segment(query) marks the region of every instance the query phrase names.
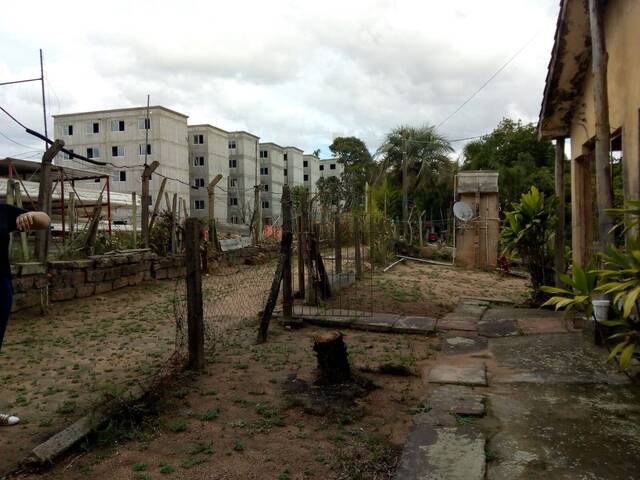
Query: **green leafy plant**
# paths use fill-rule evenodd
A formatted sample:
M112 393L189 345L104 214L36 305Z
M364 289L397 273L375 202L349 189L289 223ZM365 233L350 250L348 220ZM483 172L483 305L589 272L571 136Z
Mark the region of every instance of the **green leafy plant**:
M597 284L598 277L597 273L593 270L593 265L591 263L584 269L577 265L573 266L573 277L563 274L559 276L566 288L562 288L550 286L545 286L541 287L542 291L553 296L544 303L543 306L554 306L556 310L564 309L565 311L576 310L582 312L589 318L593 314L592 297Z
M520 202L512 204L512 211L506 213L506 221L501 233L501 238L504 248L504 254L516 254L520 256L530 276L533 289L533 301L540 301L542 296L541 287L550 280L552 272L552 254L549 244L549 239L553 231L556 219L554 214L555 202L554 197L547 197L535 187L531 187L530 191L522 195Z
M615 332L608 338L616 343L610 354L610 359L618 357L619 364L622 369L627 369L633 357L640 352L640 306L639 302L640 290L640 239L629 239L625 249L618 249L611 245L603 256L603 269L596 271L602 280L597 290L603 294L612 295L612 302L614 306L620 313L620 318L603 322L605 326L613 328Z

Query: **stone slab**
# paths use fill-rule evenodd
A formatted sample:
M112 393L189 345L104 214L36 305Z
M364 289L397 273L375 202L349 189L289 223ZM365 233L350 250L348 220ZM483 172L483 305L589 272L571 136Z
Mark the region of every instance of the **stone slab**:
M470 365L454 365L440 364L433 367L429 373L428 379L429 383L440 384L479 386L487 386L486 364L483 362Z
M435 427L428 424L413 424L404 447L401 458L395 476L395 480L483 480L485 476L485 440L481 434L469 427Z
M351 325L351 328L377 332L390 332L400 318L400 315L390 314L379 314L377 313L372 315L364 316L356 318Z
M407 316L399 319L394 325L391 332L414 334L427 334L434 333L436 329L436 319L430 317L418 316Z
M427 397L426 404L431 408L433 412L440 411L455 415L470 416L484 416L486 412L485 403L485 395L479 393L471 387L456 385L442 385L432 390Z
M474 303L468 303L464 302L458 304L455 309L454 313L473 317L479 319L487 311L488 307L487 305L481 305Z
M518 322L512 319L502 319L486 320L484 319L478 322L477 329L478 334L487 337L493 338L517 335L520 333Z
M453 333L449 333L442 341L442 352L447 355L455 355L465 353L480 352L478 351L486 350L488 346L487 338L469 334L465 335L454 335Z
M316 316L305 316L301 317L304 321L310 324L319 326L323 327L338 328L350 328L354 320L354 319L350 317Z
M568 332L567 320L566 318L546 317L540 318L527 318L519 319L517 322L519 329L525 334L537 334L560 333Z
M454 330L475 332L477 328L477 320L467 317L450 316L450 314L438 320L437 325L438 329L443 330Z

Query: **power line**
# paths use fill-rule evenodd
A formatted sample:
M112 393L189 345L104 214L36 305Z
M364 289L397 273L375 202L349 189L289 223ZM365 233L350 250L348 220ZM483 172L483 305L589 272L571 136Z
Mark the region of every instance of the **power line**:
M23 144L9 137L2 132L0 130L0 135L9 141L15 144L26 148L30 148L31 146Z
M537 36L539 32L538 31L512 56L495 72L467 99L454 111L436 126L436 128L439 128L454 116L481 91L499 74L523 51L529 46Z

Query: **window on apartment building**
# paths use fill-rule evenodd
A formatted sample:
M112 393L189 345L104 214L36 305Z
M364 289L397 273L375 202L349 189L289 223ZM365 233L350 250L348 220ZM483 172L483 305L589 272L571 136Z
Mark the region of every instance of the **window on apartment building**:
M125 156L125 150L124 146L112 146L112 157L120 157Z
M263 175L268 175L268 167L261 167L260 170L260 174Z
M231 216L230 218L230 222L233 224L239 224L239 217L237 216Z
M150 129L150 125L151 123L150 118L140 118L138 121L138 128L140 129L144 129L148 130Z
M100 125L99 122L91 122L86 124L86 130L87 134L94 134L99 133L100 129Z
M228 143L228 148L231 149L235 149L237 148L236 141L234 140L230 140Z
M324 165L320 165L319 169L321 170L319 171L324 171Z
M149 195L148 198L148 204L149 206L153 206L153 200L152 195Z
M194 202L194 206L195 210L204 210L205 208L205 201L203 200L195 200Z
M229 200L229 206L237 206L238 204L238 198L236 197L230 197Z
M203 188L205 185L205 179L203 178L195 178L194 181L194 186L197 188Z
M237 166L237 160L233 159L234 160L229 160L229 168L236 168Z
M204 135L200 134L198 134L193 136L193 144L197 144L196 145L200 144L204 144Z
M287 176L287 169L284 169L284 176Z
M266 208L265 209L269 208L269 202L267 201L262 201L262 208Z
M96 183L100 183L101 179L102 178L97 177L99 178L95 178L94 181Z
M232 178L230 179L229 180L229 186L232 187L237 187L237 179L233 178Z
M264 225L272 225L273 223L273 221L271 217L265 217L264 220Z
M285 163L286 161L287 163L288 158L288 154L286 153L285 152L283 158Z
M63 154L64 159L70 159L73 157L70 154L66 153ZM69 149L70 152L73 153L73 149Z
M65 127L64 125L63 131L65 135L72 136L73 134L73 125L66 125Z
M143 144L139 144L139 155L145 155L145 145ZM151 144L147 144L146 147L146 153L147 155L151 155L152 151L151 146Z
M304 174L304 181L308 181L309 180L309 176L308 174Z
M259 153L260 158L268 158L268 151L266 150L261 150Z
M262 190L266 192L270 191L269 190L269 185L267 184L262 184Z
M114 132L121 131L119 132L125 131L125 121L123 120L112 120L111 123L111 131Z
M305 160L303 162L303 167L308 167L308 162L309 161Z
M330 164L330 168L331 170L335 170L336 169L336 165L337 164L334 163Z
M205 163L204 156L195 156L193 161L193 165L196 166L204 166Z
M127 173L125 170L121 170L120 172L119 170L119 181L124 182L127 180Z
M86 154L87 158L94 159L98 158L100 157L100 153L98 148L94 147L88 147L86 150Z

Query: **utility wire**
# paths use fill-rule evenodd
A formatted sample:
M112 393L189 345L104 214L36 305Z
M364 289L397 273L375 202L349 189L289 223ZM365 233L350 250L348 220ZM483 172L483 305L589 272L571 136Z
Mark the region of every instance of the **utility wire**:
M2 132L0 130L0 135L9 141L15 144L26 148L30 148L31 146L23 144L11 138Z
M539 32L538 31L512 56L495 72L468 98L455 110L435 127L439 128L454 116L467 104L481 91L497 76L530 45L537 36Z

